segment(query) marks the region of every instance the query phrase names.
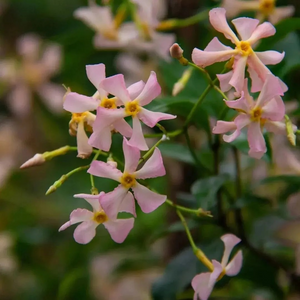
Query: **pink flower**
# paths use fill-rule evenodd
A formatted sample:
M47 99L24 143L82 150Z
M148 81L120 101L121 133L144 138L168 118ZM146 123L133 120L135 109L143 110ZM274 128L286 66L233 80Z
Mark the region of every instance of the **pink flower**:
M223 8L215 8L210 11L209 15L212 26L218 31L224 34L225 37L235 44L235 49L224 45L215 37L203 51L196 48L193 50L192 57L193 62L202 67L208 66L218 62L222 62L234 58L233 70L225 74L217 75L220 82L221 89L226 92L233 86L239 94L242 91L244 82L246 65L248 67L248 71L252 80L251 92L256 92L261 90L262 86L266 79L267 75L272 73L265 65L275 65L282 61L284 54L274 51L254 52L251 47L261 39L274 35L276 30L271 23L265 22L259 25L259 20L248 18L239 18L232 21L241 39L238 38L229 26L226 20L226 10ZM280 81L284 93L287 89L286 85Z
M108 231L114 241L118 243L122 243L125 239L133 227L134 223L134 218L124 219L108 218L107 214L103 209L100 204L101 199L105 196L104 191L98 195L80 194L74 195L74 197L79 198L84 198L92 207L94 211L90 211L86 209L79 209L73 210L70 216L70 220L64 224L59 228L59 231L65 230L65 229L74 224L82 222L77 227L74 232L74 238L77 243L83 244L87 244L94 238L96 233L96 229L98 225L103 224Z
M164 113L150 111L144 108L143 106L147 105L161 93L161 88L157 80L155 72L152 71L146 84L138 96L134 95L135 96L130 95L125 85L124 76L120 74L104 79L99 86L109 93L117 97L123 104L125 108L107 110L101 107L98 108L96 120L94 124L94 132L89 141L92 146L103 150L107 149L107 145L103 141L108 139L109 132L112 124L115 126L116 123L128 116L132 116L133 126L133 131L130 139L129 144L142 150L149 150L144 138L141 125L140 120L148 126L152 128L161 120L167 120L176 118L176 116Z
M281 20L289 17L293 15L295 9L292 5L281 7L276 7L275 0L254 0L250 1L232 0L223 0L222 6L227 12L227 17L230 18L234 17L245 11L257 11L256 18L262 21L268 19L271 23L276 24Z
M152 212L158 207L165 202L166 196L155 193L139 183L137 179L153 178L166 175L161 154L158 148L155 149L153 154L140 170L136 171L140 157L140 153L139 149L130 145L125 137L123 140L123 149L125 160L125 165L123 173L109 164L101 161L93 161L88 171L90 174L101 177L112 179L120 183L113 191L103 196L100 202L108 216L116 217L119 211L126 211L136 216L135 209L135 204L133 196L129 189L133 191L136 199L143 212L148 213Z
M240 99L232 101L225 101L226 105L240 112L233 122L218 121L216 125L213 129L213 133L218 134L222 134L231 131L235 131L230 135L224 135L223 138L225 142L231 142L239 136L242 128L248 126L248 140L250 148L249 153L250 156L255 158L260 159L266 151L266 144L262 132L262 128L265 127L267 131L276 133L277 134L286 134L286 127L283 121L285 113L285 106L280 96L284 95L278 78L272 75L268 75L264 84L261 92L256 101L248 94L247 79L245 80L243 93Z
M97 92L91 97L86 96L71 92L65 96L64 109L72 113L72 118L70 124L70 131L73 135L77 134L78 153L80 157L86 157L90 155L92 151L92 146L88 144L88 138L84 128L84 124L90 125L90 132L95 120L95 116L88 111L94 111L100 106L106 109L115 109L118 105L123 104L116 98L107 98L108 94L105 90L100 87L100 83L106 78L105 71L105 64L96 64L94 65L87 65L86 68L87 77L97 90ZM119 131L123 135L129 137L132 135L132 129L125 120L121 119L113 123L107 131L107 134L102 137L100 143L101 141L102 150L108 151L111 144L111 130ZM128 93L133 97L137 96L140 93L144 86L144 82L140 81L127 88Z
M195 292L194 296L194 300L198 300L198 296L202 300L207 300L212 291L215 284L218 280L222 278L225 274L229 276L233 276L237 275L240 271L242 265L243 257L240 249L228 264L229 257L235 245L237 245L241 240L232 234L226 234L221 237L225 247L221 263L215 260L211 260L214 267L213 272L202 273L195 276L192 281L192 286Z

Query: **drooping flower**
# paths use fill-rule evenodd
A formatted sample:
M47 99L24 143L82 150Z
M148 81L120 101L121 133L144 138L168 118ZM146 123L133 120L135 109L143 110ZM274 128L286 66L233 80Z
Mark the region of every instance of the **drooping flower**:
M21 37L17 41L17 51L18 57L0 61L0 78L5 84L8 91L8 105L12 112L19 117L27 116L31 111L32 105L33 93L38 94L40 98L49 109L55 113L62 113L62 106L63 96L65 92L63 86L50 82L50 78L59 72L62 55L60 45L53 43L49 43L43 46L41 38L33 34L28 34Z
M72 118L70 124L70 132L73 136L77 134L78 152L79 156L86 157L90 155L92 151L92 146L88 144L88 138L84 130L85 124L88 130L92 132L92 127L95 119L95 115L89 112L96 110L99 106L105 109L115 109L118 105L123 104L116 98L107 98L108 94L105 90L100 87L100 83L106 78L105 71L105 65L101 63L102 64L88 65L86 67L87 76L90 81L98 91L91 97L72 92L66 94L65 100L63 105L64 109L72 113ZM132 134L132 129L125 120L121 119L113 123L109 129L107 129L107 134L101 138L102 148L102 150L108 151L111 144L111 131L114 130L119 132L126 137L130 137ZM144 82L140 81L128 87L127 91L132 97L136 97L140 93L144 86Z
M137 201L143 212L148 213L152 212L158 207L165 202L166 196L155 193L144 186L137 181L139 179L153 178L165 175L165 170L161 154L158 148L156 148L151 156L141 169L137 170L140 157L140 153L139 149L130 145L126 138L123 139L123 149L125 160L125 165L123 173L109 164L101 161L93 161L88 171L90 174L101 177L112 179L120 183L113 191L104 195L100 201L101 205L109 217L117 217L118 212L123 211L129 212L135 216L135 204L133 196L129 189L132 190Z
M147 105L161 93L161 88L157 80L155 72L152 71L146 84L138 96L132 97L126 88L123 74L115 75L103 80L99 86L109 93L117 97L123 104L125 108L107 110L102 107L97 108L97 117L94 126L94 132L89 141L92 146L104 150L103 140L108 138L108 129L111 128L111 125L128 116L132 116L133 126L133 130L132 135L129 141L129 144L142 150L149 150L144 138L140 121L152 128L161 120L167 120L176 118L176 116L169 114L157 112L153 112L144 108L143 106Z
M213 133L218 134L223 134L229 131L235 131L230 135L224 135L223 138L225 142L231 142L237 138L240 134L242 129L247 126L248 130L249 156L260 159L266 151L266 146L262 131L263 128L270 132L277 134L286 134L286 126L284 121L285 109L284 104L280 96L283 96L283 91L280 85L278 78L272 75L268 75L265 83L256 101L248 94L247 79L245 80L243 93L240 99L231 101L225 101L225 105L238 111L239 113L233 122L219 121L213 129Z
M223 0L222 6L227 12L227 17L230 18L234 17L246 11L252 11L256 12L256 18L263 22L267 18L272 24L276 24L281 20L289 17L293 15L295 8L291 5L280 7L276 7L276 0L252 0L248 1L234 0Z
M83 244L87 244L94 238L96 233L96 229L98 225L103 224L108 231L111 237L114 241L118 243L122 243L126 238L133 227L134 223L134 218L123 219L109 218L106 213L104 209L100 205L101 200L105 195L104 191L98 195L78 194L73 196L77 198L82 198L86 200L92 207L94 211L90 211L86 209L79 209L73 210L70 216L70 220L64 224L59 228L59 232L60 231L64 230L70 226L82 222L77 227L74 232L74 238L77 243Z
M237 47L233 48L223 45L216 36L203 51L196 48L193 50L192 57L194 63L202 67L208 66L218 62L226 61L232 58L234 59L233 70L225 74L217 75L220 82L221 89L226 92L233 86L239 94L242 91L244 82L246 65L249 73L252 80L251 91L256 92L260 91L267 76L272 73L265 65L275 65L282 61L284 54L276 51L272 51L256 52L252 49L253 45L261 39L274 35L276 31L273 25L269 22L265 22L259 25L259 20L248 18L239 18L232 21L240 37L240 40L229 26L226 20L226 10L223 8L216 8L211 10L209 14L210 22L215 29L220 32ZM284 93L287 89L286 85L280 81Z
M243 257L240 249L228 264L229 258L233 248L241 241L239 238L232 234L226 234L221 237L225 247L221 263L215 260L212 260L213 268L214 266L213 272L202 273L195 276L192 281L192 286L195 292L194 296L194 300L200 299L201 300L207 300L213 289L216 282L220 279L225 275L229 276L233 276L237 275L240 271L242 265Z

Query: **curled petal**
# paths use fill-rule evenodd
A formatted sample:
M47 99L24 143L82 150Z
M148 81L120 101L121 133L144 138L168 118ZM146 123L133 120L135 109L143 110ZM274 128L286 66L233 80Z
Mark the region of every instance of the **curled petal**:
M212 132L215 134L222 134L226 133L230 131L236 130L236 125L233 121L229 122L225 121L217 121L217 123L215 127L213 128Z
M95 236L96 232L96 228L98 225L97 223L91 220L89 221L85 221L78 225L74 232L74 235L73 235L76 242L80 244L86 244L90 242Z
M216 75L220 83L220 87L223 92L225 92L229 91L232 87L229 83L233 75L233 71L231 71L224 74L218 74Z
M128 219L119 219L112 221L108 221L104 223L103 224L106 229L107 229L111 237L115 242L119 243L123 243L123 242L126 238L133 227L134 225L134 218L130 218Z
M248 153L250 154L248 155L254 158L259 159L264 155L264 153L267 151L265 141L263 135L261 131L260 123L258 122L252 122L249 124L248 131L248 140L250 149Z
M134 193L134 195L141 209L144 213L149 213L153 211L158 208L158 207L164 203L167 197L165 195L161 195L154 192L150 190L144 186L138 183L136 183L136 184L132 189Z
M226 234L221 237L221 239L224 244L224 251L221 264L223 268L225 268L228 262L230 254L231 254L232 250L241 240L239 238L232 234Z
M161 92L161 88L157 80L156 73L153 71L151 71L151 73L142 91L138 97L137 96L137 101L138 99L140 105L143 106L148 104L154 99L158 96L159 96Z
M247 56L240 56L242 57L237 57L234 62L233 69L233 75L229 82L229 84L233 86L239 94L243 89L244 85L245 73L245 69L247 61Z
M140 157L140 150L137 148L130 145L126 138L123 138L123 149L125 161L125 166L124 171L130 173L132 173L136 171Z
M215 8L209 11L209 19L211 24L215 29L216 30L222 33L223 33L226 38L231 40L233 43L237 43L239 40L229 26L226 19L226 10L223 8Z
M107 92L100 88L100 83L106 78L105 69L105 65L102 63L93 65L88 65L87 64L86 69L87 76L90 81L95 87L98 91L101 97L102 98L107 97Z
M245 127L246 126L251 123L251 121L250 117L246 114L241 114L237 116L234 121L235 124L237 129L236 130L233 134L229 135L224 135L223 138L224 141L229 143L236 139L240 134L241 133L241 129Z
M87 172L95 176L101 177L104 178L108 178L119 182L122 175L122 172L119 170L113 167L109 164L101 161L97 161L96 160L92 161L91 165Z
M100 88L102 88L110 94L115 96L125 104L126 102L131 101L130 96L125 84L124 76L123 74L119 74L107 78L103 80L100 84Z
M141 169L136 172L135 171L136 177L136 178L140 179L153 178L157 177L164 176L166 173L163 162L162 157L160 150L157 147L154 151L154 152Z
M144 88L145 84L142 80L140 81L139 81L131 85L127 88L128 94L129 92L130 99L135 99L142 91Z
M268 22L265 22L261 24L257 26L257 27L254 31L251 36L247 41L252 45L254 44L261 39L264 38L272 36L276 33L276 29L275 28L272 24Z
M66 95L65 100L63 104L63 108L67 111L75 113L82 113L86 111L92 111L97 109L98 105L98 101L95 99L91 97L84 96L77 93L71 92Z
M99 197L103 195L104 194L103 192L97 195L87 194L76 194L75 193L74 198L80 198L84 199L92 206L94 211L98 211L100 208L100 206Z
M60 227L59 230L60 231L64 230L70 226L77 223L87 221L91 219L93 215L94 214L90 211L86 209L75 209L77 210L73 210L70 215L70 220Z
M141 108L141 110L138 115L138 117L143 123L152 128L153 127L160 121L163 120L168 120L176 118L176 116L170 114L158 112L153 112L144 108Z
M238 252L229 263L226 267L225 269L226 271L226 275L230 276L234 276L238 274L240 271L242 266L243 258L242 252L240 249Z
M248 101L244 95L243 91L242 94L242 95L239 99L230 101L225 101L225 104L230 108L245 112L246 113L248 113L250 111L251 107L249 107L249 105Z
M245 40L249 39L257 27L259 23L259 20L250 18L242 17L232 20L232 21L238 33L241 38L241 40Z
M129 142L130 145L137 148L141 150L147 150L149 149L145 141L144 135L143 135L141 123L137 117L133 117L133 132Z
M249 59L248 62L248 72L251 79L251 92L256 92L261 91L262 87L264 82L263 81L258 75L256 71L249 65Z
M277 51L266 51L262 52L255 52L255 53L262 63L266 65L275 65L281 62L283 59L285 55L285 52L281 53Z
M191 283L193 288L195 292L194 300L198 300L198 296L201 300L207 300L212 291L212 288L209 288L209 282L211 274L212 273L207 272L206 273L202 273L195 276L192 281Z
M84 122L80 122L78 123L77 132L77 145L78 153L77 157L84 158L86 158L90 156L92 152L93 149L91 145L88 144L88 137L85 131L84 126Z

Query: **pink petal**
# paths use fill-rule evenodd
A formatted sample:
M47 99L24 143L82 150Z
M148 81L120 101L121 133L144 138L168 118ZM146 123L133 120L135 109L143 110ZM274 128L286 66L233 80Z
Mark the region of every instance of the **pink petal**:
M64 230L70 226L77 223L86 221L90 220L93 216L93 213L90 211L86 209L82 209L78 208L80 209L73 210L70 215L70 221L67 222L60 227L59 230L60 231Z
M262 52L255 52L255 53L262 63L266 65L275 65L281 62L283 59L285 55L285 52L281 53L277 51L266 51Z
M226 275L230 276L234 276L238 274L240 271L242 266L243 258L242 252L240 249L237 253L229 263L226 267Z
M105 70L105 66L103 63L99 63L101 64L89 65L86 66L86 70L87 76L90 81L95 87L98 91L101 97L102 98L107 96L107 92L100 88L100 84L106 77Z
M243 92L242 91L242 95L239 99L230 101L225 101L225 104L230 108L245 112L245 113L249 113L249 112L251 109L251 107L249 107L249 104Z
M102 224L104 225L104 226L108 231L111 237L114 241L118 243L122 243L126 238L133 227L134 225L134 218L131 218L127 219L119 219L112 221L108 221Z
M159 96L161 92L161 88L157 80L156 73L153 71L151 71L150 75L144 87L144 88L140 94L137 98L138 101L141 106L144 106L150 103L151 101Z
M77 157L84 158L86 158L90 156L93 150L92 146L88 144L88 137L85 131L83 121L78 123L77 132L77 147L78 153Z
M264 81L260 78L259 77L255 70L251 67L250 67L249 63L250 59L248 59L248 68L247 70L250 76L251 80L251 92L256 92L261 91Z
M135 214L135 209L136 208L132 209L132 205L134 205L135 204L130 201L132 201L130 196L127 196L128 190L121 185L117 186L113 191L106 194L100 199L100 203L103 209L107 215L110 219L116 219L118 214L120 211L129 210L130 214L133 210ZM122 205L122 201L126 200L126 204Z
M229 83L230 79L232 78L233 72L234 71L230 71L224 74L218 74L216 75L220 83L220 87L223 92L225 92L229 91L232 87Z
M266 75L266 79L255 105L257 107L263 107L272 99L276 96L283 96L283 91L281 87L280 82L278 78L271 74Z
M239 40L229 26L226 19L226 10L223 8L215 8L211 10L210 9L209 16L210 22L213 27L218 31L224 34L225 37L230 40L234 43L237 43Z
M195 47L192 53L192 61L197 65L204 68L205 67L213 64L217 62L221 62L229 60L235 53L235 50L234 50L229 47L232 50L216 51L207 51L205 50L203 51Z
M129 190L126 195L123 199L118 209L118 212L126 212L131 214L135 217L136 217L135 202L133 195Z
M95 176L112 179L119 182L122 175L122 172L119 170L113 167L109 164L101 161L92 161L91 165L87 172Z
M284 122L274 121L267 121L264 126L268 132L271 132L280 135L285 135L287 134L286 130L286 126Z
M204 51L213 52L225 51L229 50L233 50L232 48L221 43L217 37L214 37L207 46L204 50Z
M230 254L231 254L232 250L241 240L239 238L232 234L226 234L222 236L221 239L223 242L225 247L221 263L222 267L225 268L228 262Z
M52 43L46 47L42 56L40 63L43 67L45 71L46 74L50 77L57 73L60 69L61 68L62 54L62 50L60 46Z
M265 22L261 24L257 26L257 27L248 40L252 46L254 44L261 39L264 38L271 36L272 36L276 33L276 29L275 28L272 24L268 22Z
M92 206L94 211L98 211L100 208L100 206L99 197L105 194L103 192L97 195L87 194L76 194L75 193L74 198L80 198L84 199Z
M244 41L250 38L254 31L257 27L259 23L259 20L250 18L242 17L232 20L232 21L239 35L243 41Z
M133 132L129 142L130 145L137 148L141 150L147 150L149 149L145 141L144 136L142 130L141 124L138 118L136 117L134 117L132 118L133 122Z
M80 244L86 244L90 242L95 236L96 232L96 228L98 225L97 223L91 220L92 221L85 221L79 225L77 227L74 232L74 235L73 235L76 242Z
M123 138L123 149L125 161L125 165L124 172L132 173L136 171L140 157L140 150L137 148L130 145L126 138Z
M130 99L134 99L138 97L137 96L141 93L145 86L145 84L142 80L140 81L139 81L131 85L127 88L128 94L129 92Z
M272 14L269 15L269 20L272 24L276 24L277 23L281 20L289 17L293 15L295 11L295 7L291 5L287 6L281 7L276 7Z
M126 88L124 77L124 75L120 74L119 74L107 78L102 81L100 85L100 88L102 88L110 94L115 96L119 99L125 104L127 102L131 100L130 97L129 93Z
M193 288L195 292L194 300L198 300L198 296L201 300L207 300L209 297L212 291L212 288L209 288L209 282L211 274L212 273L208 272L206 273L202 273L197 275L193 278L191 283Z
M152 41L154 49L153 52L156 52L157 56L162 59L168 61L170 60L170 56L169 51L170 47L176 42L176 35L174 34L158 33L160 32L154 31L153 34L153 41Z
M136 178L140 179L153 178L163 176L166 174L161 153L159 149L157 147L154 151L154 152L141 169L136 172L135 171Z
M109 126L101 130L94 130L88 141L89 144L94 147L101 150L105 151L109 151L111 146L112 140L111 126Z
M132 135L132 129L128 123L123 119L122 119L115 121L113 124L114 129L117 131L122 135L126 137L131 137Z
M241 114L237 116L234 121L235 124L237 129L236 130L233 134L229 135L225 135L223 136L223 140L228 143L232 142L234 140L240 135L241 131L241 129L245 127L246 126L251 123L251 120L249 116L245 114Z
M226 133L230 131L236 130L236 125L233 121L229 122L225 121L217 121L217 123L215 127L214 125L212 132L215 134L222 134Z
M233 75L230 81L229 80L229 84L233 86L239 94L243 89L244 85L245 73L245 69L247 61L247 56L242 56L240 57L236 57L234 62L233 69Z
M141 108L141 110L138 115L138 117L143 123L152 128L153 127L160 121L163 120L168 120L176 118L176 116L170 114L158 112L153 112L144 108Z
M82 113L86 111L92 111L97 109L98 105L99 104L97 100L91 97L84 96L77 93L72 92L67 94L65 100L63 104L63 108L67 111L74 113Z
M260 159L264 154L267 151L265 141L263 135L261 131L260 122L252 122L249 124L248 131L248 141L250 149L248 153L251 157L258 159Z
M154 192L150 190L144 186L138 183L136 183L136 184L132 189L134 193L134 195L141 209L144 213L149 213L153 211L158 208L158 207L164 203L167 197L165 195L161 195Z

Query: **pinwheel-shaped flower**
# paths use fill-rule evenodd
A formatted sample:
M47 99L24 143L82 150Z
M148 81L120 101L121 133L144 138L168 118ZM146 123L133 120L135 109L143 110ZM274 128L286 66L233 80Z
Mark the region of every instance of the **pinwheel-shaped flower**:
M165 175L165 170L161 154L158 148L156 148L151 156L141 169L136 170L140 159L140 152L138 148L130 146L126 138L123 138L123 149L125 160L125 167L123 172L113 167L109 164L101 161L93 161L88 171L90 174L101 177L113 179L121 184L111 192L102 197L100 201L101 205L109 217L116 218L119 211L125 211L135 215L135 204L133 196L129 189L133 191L136 199L143 212L148 213L152 212L158 207L165 202L166 196L155 193L139 183L136 179L142 179L159 177Z
M77 243L83 244L87 244L94 238L96 233L96 229L98 225L103 224L108 231L114 241L118 243L122 243L125 239L133 227L134 223L134 218L124 219L109 218L106 213L103 209L100 204L101 199L104 197L105 193L103 192L98 195L80 194L74 195L74 197L79 198L84 198L92 207L94 211L90 211L86 209L77 209L73 211L70 215L70 220L64 224L59 228L59 231L65 230L65 229L74 224L82 222L77 227L74 232L74 238Z
M276 24L281 20L285 18L289 17L294 14L295 9L292 5L281 7L276 7L276 0L252 0L248 1L234 0L223 0L222 7L226 9L227 13L227 17L230 18L234 17L245 11L253 11L257 12L256 17L261 21L268 19L272 24Z
M218 121L212 132L216 134L221 134L235 130L231 135L224 135L223 138L225 142L231 142L239 136L243 127L248 126L248 140L250 148L249 153L250 156L255 158L260 159L266 151L266 144L262 132L262 128L265 127L269 131L278 134L286 134L285 123L281 121L284 119L285 111L285 107L281 97L283 94L278 78L272 75L268 75L266 81L258 98L255 102L249 94L247 84L247 79L245 80L243 93L241 99L230 101L225 101L226 105L240 112L233 122Z
M217 75L220 82L221 89L226 92L233 86L239 94L242 91L244 82L246 65L248 67L248 71L252 80L251 92L256 92L260 91L266 79L267 75L272 73L265 65L274 65L280 63L284 56L284 53L280 53L276 51L272 51L256 52L252 49L253 45L261 39L274 35L276 30L271 23L265 22L259 25L259 20L248 18L239 18L232 21L241 39L239 39L229 26L226 20L226 10L223 8L214 8L209 13L210 22L215 29L220 32L236 46L234 49L224 45L215 37L203 51L196 48L193 50L192 57L194 63L202 67L206 67L215 63L225 61L234 57L233 70L225 74ZM284 92L288 89L282 81L280 83Z
M70 133L75 136L77 131L78 156L83 157L88 157L92 152L92 147L88 143L88 138L85 132L84 127L85 123L90 131L96 117L88 111L94 111L100 106L106 109L115 109L118 105L123 104L116 98L107 98L108 93L99 86L102 80L106 78L105 71L105 64L97 64L95 65L87 65L86 68L87 77L97 90L97 92L91 97L86 96L73 92L68 93L65 97L64 106L63 104L64 109L72 113L72 118L70 124ZM132 129L125 120L121 119L112 124L110 129L107 130L108 141L104 138L102 139L106 142L106 146L102 150L108 151L111 144L111 129L119 132L126 137L130 137L132 134ZM128 87L127 91L131 97L135 97L140 93L144 86L144 82L140 81Z
M213 268L214 266L213 272L202 273L195 276L192 281L192 286L195 292L194 296L194 300L200 299L201 300L207 300L212 291L214 286L218 279L220 279L225 275L230 276L234 276L238 274L242 266L243 257L241 249L232 259L228 264L229 257L233 249L241 240L232 234L226 234L221 237L225 247L221 263L215 260L212 260Z
M123 102L124 108L107 110L101 107L98 108L97 115L93 128L94 132L90 139L89 144L104 151L107 147L106 141L109 139L108 134L108 129L117 122L128 116L132 116L133 126L133 130L132 135L129 141L129 144L142 150L149 150L144 138L141 125L140 120L148 126L152 128L161 120L167 120L176 118L176 116L169 114L158 112L153 112L146 109L143 106L147 105L161 93L161 88L157 80L155 72L152 71L146 84L140 94L136 97L132 97L126 88L123 74L115 75L103 80L99 86Z

